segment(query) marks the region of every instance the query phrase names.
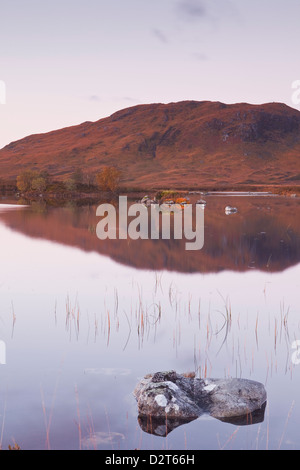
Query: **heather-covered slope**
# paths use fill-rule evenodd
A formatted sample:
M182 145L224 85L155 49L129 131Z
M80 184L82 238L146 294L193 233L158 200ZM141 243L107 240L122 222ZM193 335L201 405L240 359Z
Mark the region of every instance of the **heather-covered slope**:
M204 185L243 184L300 185L300 112L283 104L273 103L261 105L239 104L227 105L217 102L204 102L186 101L177 103L141 105L122 110L108 117L95 122L87 122L79 125L39 135L33 135L12 143L0 150L0 165L2 179L14 178L25 168L45 170L58 179L64 179L78 167L87 172L95 172L105 165L115 165L123 171L123 184L129 187L149 188L168 187L189 188Z

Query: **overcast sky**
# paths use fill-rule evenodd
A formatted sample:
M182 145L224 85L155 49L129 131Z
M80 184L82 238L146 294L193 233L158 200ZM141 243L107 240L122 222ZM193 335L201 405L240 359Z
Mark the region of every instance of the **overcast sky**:
M300 78L300 0L50 0L0 0L0 80L6 84L6 105L0 104L0 147L29 134L44 132L105 117L120 109L143 103L161 102L165 103L184 100L260 103L278 101L300 109L292 100L292 83Z

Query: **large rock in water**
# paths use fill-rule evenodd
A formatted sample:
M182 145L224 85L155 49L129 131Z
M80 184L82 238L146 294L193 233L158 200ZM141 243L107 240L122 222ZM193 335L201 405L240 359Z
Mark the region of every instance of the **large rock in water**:
M202 379L178 374L174 370L146 375L135 388L134 393L138 406L140 427L147 432L158 435L165 435L178 426L196 419L206 413L217 419L239 425L251 424L263 421L267 396L265 388L261 383L244 379Z

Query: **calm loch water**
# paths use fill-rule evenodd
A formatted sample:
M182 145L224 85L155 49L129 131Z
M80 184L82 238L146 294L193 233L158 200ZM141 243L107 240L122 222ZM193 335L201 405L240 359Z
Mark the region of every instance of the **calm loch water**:
M0 340L6 349L5 364L0 365L0 416L1 444L4 449L15 442L23 449L138 449L299 449L300 392L300 366L294 342L300 339L300 199L273 197L220 197L208 196L205 211L205 247L198 252L186 252L183 240L98 240L96 233L96 206L77 206L71 203L57 209L38 202L16 210L9 210L3 205L14 201L2 200L0 208ZM148 373L171 369L180 372L195 372L198 377L241 377L263 382L269 397L262 422L246 426L239 426L219 421L206 415L161 437L146 433L139 424L136 403L132 393L138 381ZM238 213L226 215L224 209L229 204L238 207Z

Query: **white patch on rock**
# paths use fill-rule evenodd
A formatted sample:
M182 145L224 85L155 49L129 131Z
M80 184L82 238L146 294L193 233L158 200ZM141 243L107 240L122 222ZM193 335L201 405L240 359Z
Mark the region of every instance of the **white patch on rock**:
M168 387L169 388L174 391L176 391L180 388L177 385L170 381L166 381L165 383Z
M161 394L160 394L155 397L155 400L158 405L158 406L162 407L166 407L168 402L165 396Z
M171 411L175 411L178 412L179 410L179 406L176 404L170 404L165 408L165 412L168 413Z
M216 387L216 385L214 384L209 384L205 386L204 389L204 390L209 392L215 389Z

